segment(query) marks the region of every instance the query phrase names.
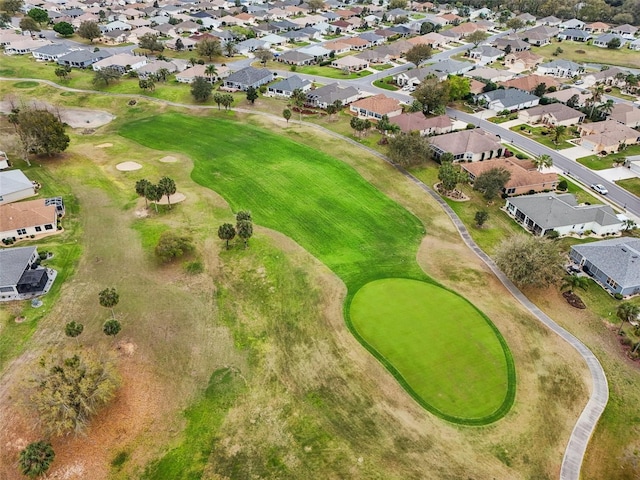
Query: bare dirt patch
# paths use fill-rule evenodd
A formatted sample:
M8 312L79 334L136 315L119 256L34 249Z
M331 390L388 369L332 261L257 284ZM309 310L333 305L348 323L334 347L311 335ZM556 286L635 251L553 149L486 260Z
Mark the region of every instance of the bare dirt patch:
M130 161L125 161L127 162L122 162L117 165L116 164L116 169L120 171L134 171L138 170L142 168L142 165L136 162Z
M103 143L95 146L95 148L108 148L113 146L113 144L111 143Z
M586 305L583 302L579 296L572 292L568 291L567 292L563 292L562 295L571 306L575 308L582 309L586 309Z
M27 104L40 109L45 109L60 117L61 121L73 128L98 128L111 122L116 117L108 112L99 110L65 107L53 105L39 100L33 100ZM10 113L16 102L11 100L0 101L0 111L4 113ZM21 103L17 102L18 106Z

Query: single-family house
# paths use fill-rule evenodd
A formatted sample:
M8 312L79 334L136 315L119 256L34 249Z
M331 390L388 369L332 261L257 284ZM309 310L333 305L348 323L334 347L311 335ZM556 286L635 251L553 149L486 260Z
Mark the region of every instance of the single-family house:
M619 294L626 296L640 294L640 239L622 237L583 244L573 245L570 252L570 259L586 273L596 280L601 286L613 294Z
M475 67L475 63L458 61L450 59L446 59L427 66L425 68L428 72L434 74L440 78L444 79L449 75L462 75Z
M224 84L226 88L245 91L250 87L257 88L273 80L273 73L266 69L260 69L249 66L230 74L225 80Z
M548 16L540 19L538 22L542 25L557 27L561 24L562 20L554 16Z
M3 170L10 168L11 165L7 155L5 151L0 151L0 171Z
M549 26L539 25L539 26L526 30L517 35L525 41L535 46L542 46L546 45L550 43L552 38L556 36L559 32L558 28Z
M572 28L561 31L558 33L557 38L562 41L566 40L580 42L586 42L592 37L591 34L583 30Z
M371 50L366 50L355 55L356 58L367 61L370 64L378 64L387 63L390 59L389 55L377 49L369 49Z
M475 96L476 100L485 100L488 108L497 111L507 110L514 111L535 106L539 104L539 97L522 90L514 88L507 89L498 89L493 91L481 93L481 94Z
M181 49L185 51L190 51L194 50L197 46L197 41L191 38L187 37L177 37L166 41L164 44L168 49L173 50L178 50L176 43L177 43L179 39L182 44Z
M526 24L535 23L537 18L533 15L529 13L525 12L515 17L521 20Z
M350 45L341 41L331 41L323 44L322 47L330 51L333 51L335 55L343 54L348 52L352 49Z
M330 56L331 51L327 49L320 45L311 45L306 47L298 48L297 51L314 57L316 61L319 61L326 58Z
M306 79L303 79L297 75L293 75L269 86L266 93L266 96L287 98L291 97L293 93L296 89L300 89L301 91L306 92L310 90L312 86L312 82Z
M619 81L617 77L620 76L626 77L628 73L617 67L612 67L605 70L586 74L582 77L583 83L583 87L587 88L598 84L611 85L617 85Z
M123 74L131 70L136 70L147 64L147 57L143 56L138 56L125 53L121 53L113 56L102 59L92 65L93 71L98 71L107 68L111 68L116 70Z
M290 50L278 55L276 58L277 61L284 63L288 65L297 65L295 66L309 65L315 62L316 58L314 56L301 52L297 50Z
M385 41L385 39L383 36L375 34L374 32L365 32L357 36L360 38L367 41L372 46L382 45Z
M351 50L361 51L371 47L372 46L370 42L364 39L357 37L352 37L346 38L340 40L341 42L349 46Z
M278 35L274 33L271 33L261 37L260 39L269 45L265 48L271 48L275 46L280 46L284 45L288 43L288 39L282 36Z
M576 107L582 107L586 105L588 100L592 97L591 92L581 90L574 87L558 90L556 92L546 93L545 96L552 99L565 104L570 101L575 102L573 105Z
M504 65L510 70L516 72L521 72L527 70L534 70L537 66L543 62L544 57L527 50L528 51L517 52L506 54L504 60Z
M6 46L14 41L20 41L26 39L22 34L17 33L12 29L0 29L0 46Z
M38 49L46 45L52 44L47 40L38 39L34 39L27 37L22 37L21 40L12 41L5 45L4 50L5 55L25 55L29 54Z
M402 104L396 99L388 97L382 93L355 101L350 106L350 112L356 116L377 121L381 119L385 115L390 118L398 116L402 113Z
M602 48L609 48L609 44L616 39L619 41L619 46L615 48L620 48L627 43L627 39L626 39L619 35L611 33L606 33L599 36L593 40L592 45Z
M473 23L462 23L454 27L449 30L458 34L460 39L464 39L468 35L474 32L482 29L477 24Z
M68 46L60 44L48 44L50 45L45 45L32 51L32 56L38 60L45 61L56 61L62 56L70 52L71 50Z
M307 93L307 103L312 106L325 109L330 105L335 104L336 101L340 101L342 105L347 105L359 99L361 95L358 89L352 86L343 87L337 83L332 83L316 89L312 90Z
M171 61L155 60L137 69L136 71L140 79L146 79L154 76L158 74L161 70L165 70L171 73L176 73L179 69L177 64Z
M576 140L581 146L590 150L596 153L604 152L611 153L619 151L622 145L632 145L637 144L640 139L640 132L618 122L612 118L604 121L582 124L578 127L579 129L580 138Z
M107 32L117 30L125 31L126 30L132 30L132 26L129 24L122 21L113 21L101 27L101 28L103 32Z
M469 51L469 57L472 59L477 60L478 64L482 65L486 65L497 61L500 57L504 56L504 52L499 49L489 45L479 45L479 46Z
M558 25L559 28L564 29L584 29L585 24L586 23L575 18L564 21Z
M615 103L609 115L609 119L612 119L630 128L636 128L640 127L640 109L629 104L620 102L621 103Z
M427 117L421 112L413 112L411 113L404 113L394 117L392 122L400 127L401 131L405 133L418 132L422 136L440 135L453 131L453 123L450 117L446 115L441 115L433 117Z
M530 50L531 46L529 43L519 38L510 36L501 37L494 40L494 46L504 51L508 49L510 53L519 52L527 50Z
M0 270L0 301L9 301L45 293L50 281L49 274L55 279L54 272L49 269L37 266L37 261L39 257L36 247L22 247L6 248L0 249L0 264L2 267Z
M640 39L636 39L638 40L631 41L629 44L628 48L636 51L640 51Z
M64 203L61 197L39 199L0 205L0 239L11 238L22 239L45 234L57 233L57 224L58 218L64 216L65 210Z
M474 129L466 130L435 136L430 139L430 146L437 160L445 153L450 153L454 156L454 161L481 161L503 156L504 148L500 142L500 138L495 135L478 128Z
M477 68L469 71L465 73L465 76L473 78L477 78L486 81L490 81L495 83L499 82L503 82L512 79L514 76L514 74L506 70L499 70L492 68L487 67L483 68Z
M241 55L247 55L252 52L256 50L265 49L269 49L269 44L262 39L255 38L251 38L243 41L239 42L235 45L236 52Z
M332 61L331 66L335 68L346 70L353 72L359 71L365 69L369 67L369 63L367 60L353 56L345 56Z
M604 33L610 30L610 25L606 24L607 23L596 21L598 22L589 23L584 26L584 30L591 33L592 34L599 34Z
M583 234L590 230L595 235L617 234L624 228L625 215L618 214L608 205L579 205L574 195L569 193L561 194L550 192L511 198L506 198L506 211L519 223L534 235L543 236L552 230L557 232L560 236L571 234Z
M12 203L37 194L37 183L30 181L21 170L10 170L8 171L0 171L0 205Z
M546 88L554 87L558 88L561 83L552 77L532 74L505 81L500 84L507 88L516 88L528 92L533 92L541 84L545 84Z
M82 49L73 51L59 57L57 61L59 65L72 67L73 68L86 68L98 61L108 58L110 54L104 50L100 50L96 52Z
M176 82L189 84L193 82L196 77L201 77L212 83L220 80L228 76L230 73L229 67L222 65L216 65L216 72L213 76L206 73L207 65L200 65L198 64L184 70L176 74Z
M537 124L542 124L552 126L569 126L584 122L585 114L582 112L569 107L561 103L551 103L546 105L539 105L530 109L520 111L518 117L522 120L530 125Z
M484 173L497 168L506 170L510 173L510 177L503 189L503 193L508 196L529 194L555 190L558 182L558 176L554 173L543 173L537 170L531 163L511 158L494 158L496 159L486 160L481 162L463 163L461 165L462 169L468 173L470 183L473 183L477 177Z
M120 44L126 42L130 34L130 31L120 30L112 30L108 31L104 31L100 41L107 44L114 45Z
M618 35L628 40L634 40L635 36L638 31L638 27L633 26L628 24L624 24L616 27L611 27L611 33Z
M549 75L559 77L572 77L580 74L584 72L584 67L581 65L571 61L559 59L558 60L554 60L539 65L536 72L542 75Z

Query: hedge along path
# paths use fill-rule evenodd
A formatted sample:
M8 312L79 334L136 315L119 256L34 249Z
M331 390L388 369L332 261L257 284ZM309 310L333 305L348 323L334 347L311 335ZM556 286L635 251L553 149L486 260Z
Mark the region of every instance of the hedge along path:
M257 127L230 120L195 117L171 113L135 121L121 128L120 134L151 148L188 153L194 161L193 180L224 196L234 211L247 208L261 224L290 236L342 278L349 289L344 311L347 325L356 338L382 363L420 405L441 418L459 424L482 425L496 421L508 412L515 398L515 368L511 354L502 336L490 321L460 296L441 287L424 273L415 261L416 252L425 233L420 221L365 180L350 166L330 156ZM427 396L431 379L423 372L424 361L402 371L396 367L398 355L392 353L401 343L374 346L368 330L363 335L352 321L349 307L357 291L373 280L403 278L425 283L454 299L457 306L469 306L476 315L475 320L491 334L473 342L455 322L447 326L456 330L457 351L447 350L431 357L441 378L450 380L446 388L449 399L460 400L459 389L472 383L459 371L457 377L449 374L447 357L459 354L470 359L482 351L494 351L494 357L483 373L493 385L501 385L500 389L488 397L483 389L466 390L468 415L459 405L449 405L444 401L435 406L431 402L439 393ZM428 349L431 339L421 335L408 335L403 341L409 341L412 352ZM430 307L417 301L416 310L429 311ZM175 135L176 131L189 132L189 135ZM485 403L480 409L474 403Z

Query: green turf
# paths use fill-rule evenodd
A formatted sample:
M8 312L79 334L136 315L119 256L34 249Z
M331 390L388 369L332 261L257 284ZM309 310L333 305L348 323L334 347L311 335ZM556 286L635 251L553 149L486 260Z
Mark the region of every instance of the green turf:
M432 408L440 411L440 415L480 421L500 411L508 400L505 396L508 380L508 360L504 353L503 342L492 326L480 312L462 297L436 285L408 279L384 279L367 284L354 296L350 306L350 316L354 327L380 355L390 362L418 396Z
M415 261L416 252L425 231L419 220L368 183L350 166L314 149L250 125L224 119L198 118L177 114L166 114L133 122L124 126L119 133L146 146L166 151L184 152L195 161L192 176L195 181L220 193L230 204L234 211L249 209L258 224L283 232L323 262L345 281L350 297L362 286L376 279L400 277L431 282ZM483 423L498 419L504 415L512 403L515 386L514 375L505 376L502 397L509 399L506 408ZM385 361L371 345L354 330L346 308L347 323L359 340L395 374L394 366ZM477 348L465 335L465 329L457 329L463 345L473 351ZM428 409L430 403L399 378L408 391ZM453 421L461 420L465 416L457 411L448 418ZM447 409L442 405L432 411L446 417ZM504 356L511 358L508 349L504 344ZM482 408L493 410L497 407L493 404ZM471 411L471 417L477 418L476 411Z

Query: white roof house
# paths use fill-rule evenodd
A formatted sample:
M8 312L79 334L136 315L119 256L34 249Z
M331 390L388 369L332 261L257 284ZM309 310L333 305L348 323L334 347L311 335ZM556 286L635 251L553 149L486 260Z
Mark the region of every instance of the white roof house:
M0 172L0 205L18 201L36 194L36 187L34 183L26 177L26 175L20 170L12 170Z

